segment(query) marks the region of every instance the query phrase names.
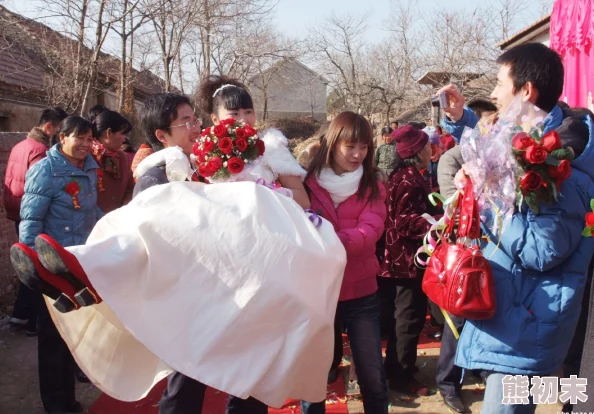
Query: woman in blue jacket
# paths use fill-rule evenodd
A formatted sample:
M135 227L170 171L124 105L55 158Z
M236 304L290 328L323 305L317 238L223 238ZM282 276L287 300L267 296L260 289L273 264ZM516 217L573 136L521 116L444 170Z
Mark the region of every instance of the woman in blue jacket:
M70 116L62 122L59 133L59 142L47 152L47 157L33 166L26 175L25 190L21 205L19 234L20 242L33 249L35 238L42 233L50 235L65 246L84 244L92 229L102 214L97 205L97 164L90 154L93 140L93 128L90 122L78 116ZM38 354L40 393L45 410L50 414L83 412L83 407L75 398L75 373L76 365L70 352L57 330L40 295L38 306Z

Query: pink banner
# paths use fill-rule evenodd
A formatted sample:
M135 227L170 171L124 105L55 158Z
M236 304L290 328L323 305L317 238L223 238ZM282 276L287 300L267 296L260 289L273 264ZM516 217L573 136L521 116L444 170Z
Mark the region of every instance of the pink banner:
M594 111L593 95L594 91L594 52L592 48L594 37L594 0L556 0L551 17L550 32L550 47L558 52L563 58L565 69L564 90L561 98L572 107L585 107Z

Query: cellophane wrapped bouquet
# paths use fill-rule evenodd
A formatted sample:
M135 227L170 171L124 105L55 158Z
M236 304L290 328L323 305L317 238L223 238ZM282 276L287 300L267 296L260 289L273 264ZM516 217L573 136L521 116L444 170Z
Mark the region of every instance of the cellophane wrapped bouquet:
M543 134L546 113L530 103L523 102L517 97L509 107L494 123L482 122L474 129L467 128L463 133L460 144L466 172L473 182L478 199L481 219L484 226L494 235L501 234L509 223L515 211L526 206L536 215L539 211L539 203L551 203L557 200L561 183L571 175L570 162L575 157L572 148L563 148L558 134L554 131Z

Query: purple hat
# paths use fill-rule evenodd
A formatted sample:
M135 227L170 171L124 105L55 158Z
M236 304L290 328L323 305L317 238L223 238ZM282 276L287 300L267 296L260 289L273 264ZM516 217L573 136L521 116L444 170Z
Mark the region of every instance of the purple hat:
M392 133L392 137L396 144L396 151L399 157L403 159L412 157L422 150L429 140L428 135L424 132L409 125L406 125L397 129Z

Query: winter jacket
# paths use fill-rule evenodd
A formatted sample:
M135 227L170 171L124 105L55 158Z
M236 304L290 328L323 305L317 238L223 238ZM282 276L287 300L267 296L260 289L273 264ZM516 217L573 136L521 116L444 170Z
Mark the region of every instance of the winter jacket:
M429 230L431 225L422 215L426 213L433 216L439 215L440 211L430 203L428 198L430 191L428 184L416 167L403 167L394 172L390 180L388 199L388 216L386 222L386 235L384 259L382 263L380 276L394 278L413 278L422 275L414 261L415 254L422 245L423 238Z
M155 152L149 145L145 144L141 144L137 152L135 153L134 158L132 162L131 167L132 172L134 172L139 163L147 157Z
M128 155L126 152L120 150L111 156L105 154L101 158L100 167L103 172L103 190L98 187L98 199L97 204L104 213L110 212L126 204L131 200L134 187L134 181Z
M437 177L440 193L443 197L448 198L452 196L457 190L454 183L454 179L458 171L461 169L464 162L462 155L460 146L457 145L442 155L438 163L437 172Z
M399 158L396 152L395 142L381 145L375 150L374 164L381 170L388 176L392 173L397 166L399 162Z
M383 232L386 215L386 209L385 202L386 194L384 185L378 181L379 194L376 199L370 201L368 196L359 199L358 194L354 194L334 208L333 202L328 191L321 187L314 176L310 174L305 183L309 190L311 207L316 213L332 223L347 252L347 262L342 284L339 301L344 301L359 298L373 294L377 291L377 285L376 276L379 270L379 263L375 253L375 247Z
M37 162L43 159L46 155L49 145L49 139L41 129L35 127L29 133L26 139L14 146L9 156L6 172L4 186L4 204L8 219L16 222L20 221L20 216L21 200L24 194L25 182L25 177L29 169Z
M21 206L19 234L20 242L34 248L34 239L40 234L47 234L55 239L63 246L81 245L85 243L91 231L98 220L103 214L97 206L97 164L90 154L85 158L82 170L74 166L59 152L60 144L56 144L47 153L47 157L35 164L26 174L25 191ZM73 197L65 191L66 186L75 181L79 188L78 201L81 209L75 209Z
M497 309L494 317L488 320L474 321L468 320L460 337L455 361L456 365L470 369L481 369L510 374L529 375L551 374L557 370L565 358L579 317L583 292L589 264L594 252L594 238L583 237L581 233L585 225L585 216L590 210L590 201L594 196L594 126L591 121L584 119L588 126L589 136L583 136L583 141L589 140L586 148L572 163L572 172L570 178L562 184L558 201L553 204L539 204L540 212L537 216L525 206L514 214L511 222L499 238L488 232L489 241L484 250L484 255L491 263L495 284ZM555 107L545 119L545 132L560 127L564 115L559 107Z
M442 125L445 130L454 137L456 143L459 143L463 132L466 127L471 128L475 128L479 120L476 114L469 108L465 106L462 117L457 121L453 121L446 116L442 122Z

